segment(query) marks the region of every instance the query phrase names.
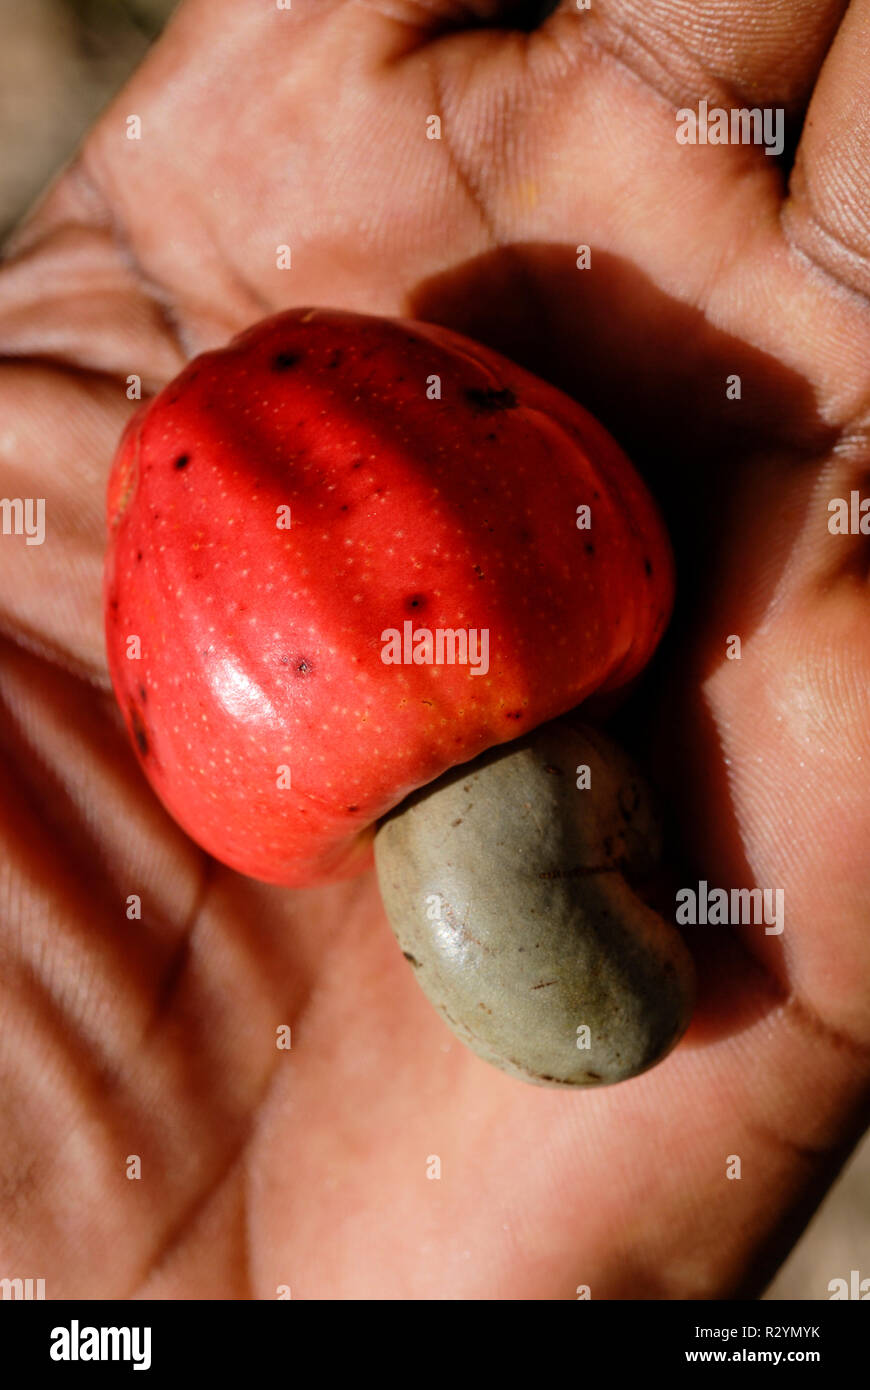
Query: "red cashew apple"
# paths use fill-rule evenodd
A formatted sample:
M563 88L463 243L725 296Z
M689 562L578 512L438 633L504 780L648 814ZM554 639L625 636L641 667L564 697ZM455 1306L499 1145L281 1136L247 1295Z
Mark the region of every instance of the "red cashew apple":
M287 885L311 884L366 867L375 822L412 791L441 773L574 707L592 692L625 683L645 665L665 625L673 591L668 543L647 493L617 445L579 404L494 353L442 328L326 311L293 311L260 323L222 350L201 355L132 419L121 444L109 488L110 543L106 579L108 646L113 682L148 778L173 815L207 851L246 874ZM489 631L489 666L384 663L382 632L416 629ZM577 529L577 507L590 507L590 529ZM129 659L128 641L140 638L139 659Z
M108 487L109 543L105 582L108 652L113 683L140 761L154 789L179 823L210 853L245 874L290 886L324 882L369 867L377 824L412 793L500 744L519 739L598 692L619 689L644 667L665 627L672 600L672 560L666 535L645 487L611 436L575 401L493 352L441 327L310 308L288 312L259 323L222 349L199 356L131 420L121 442Z

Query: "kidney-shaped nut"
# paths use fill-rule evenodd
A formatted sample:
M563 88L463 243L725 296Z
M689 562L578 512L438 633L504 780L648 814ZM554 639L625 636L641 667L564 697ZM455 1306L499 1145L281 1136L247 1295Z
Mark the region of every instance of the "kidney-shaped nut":
M581 1086L616 1082L638 1074L659 1061L681 1036L691 1016L695 972L681 936L635 892L653 872L660 852L660 829L648 792L626 755L596 730L559 721L455 769L407 800L379 826L374 854L386 913L422 988L459 1037L484 1058L516 1076L536 1083Z

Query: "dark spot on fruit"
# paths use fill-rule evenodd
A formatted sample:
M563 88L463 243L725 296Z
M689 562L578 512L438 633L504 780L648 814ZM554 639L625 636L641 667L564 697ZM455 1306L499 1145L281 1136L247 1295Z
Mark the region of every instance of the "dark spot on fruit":
M516 408L517 404L517 399L513 391L508 388L498 389L490 387L484 388L472 387L465 390L465 396L472 409L479 413L491 413Z
M475 572L479 579L484 579L484 574L480 566L476 564L473 567L474 572Z
M520 720L522 717L522 711L505 711L505 718L513 720Z
M405 959L415 968L420 968L420 962L410 953L402 951L402 953Z
M525 527L518 528L517 536L519 541L524 544L530 542L533 538L533 534L529 528Z
M190 454L183 454L176 457L173 467L177 470L182 470L186 468L190 461Z
M362 465L363 459L357 459L351 465L353 470L359 469Z
M646 575L649 577L652 575L652 565L649 558L644 558L644 567Z
M119 603L116 597L110 598L110 608L113 613L117 613L119 607Z
M497 441L497 434L494 432L490 432L486 434L486 439L490 441Z
M359 809L357 805L351 805L346 808L348 813L355 813Z
M416 593L406 596L405 605L408 610L418 610L425 608L427 600L425 594Z
M586 553L590 555L594 555L595 551L595 546L591 543L587 543L584 547Z
M450 825L454 828L462 824L462 817L455 819Z
M137 562L141 562L143 557L143 553L140 549L136 555Z
M143 758L148 756L150 748L146 727L141 713L135 704L131 702L128 709L132 733L138 750Z
M347 511L348 509L348 504L342 504L340 508L341 511Z
M144 685L140 684L138 690L140 700L143 704L147 703L147 693L146 689Z
M296 365L300 359L300 354L288 351L283 351L273 356L271 365L273 371L278 372L286 371Z
M331 369L339 366L343 359L343 353L341 349L335 349L332 353L330 359L327 361L326 366Z
M307 658L302 658L297 661L295 668L297 675L304 677L313 674L314 668L313 664Z

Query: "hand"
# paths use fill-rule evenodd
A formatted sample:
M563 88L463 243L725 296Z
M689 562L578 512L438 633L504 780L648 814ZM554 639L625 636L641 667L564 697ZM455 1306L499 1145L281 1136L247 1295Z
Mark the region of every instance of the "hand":
M870 134L865 117L868 0L834 0L595 1L587 14L566 3L530 35L478 26L498 3L298 0L288 13L251 0L190 0L12 245L0 279L0 493L46 499L46 543L0 538L4 716L0 1189L4 1199L2 1272L45 1278L47 1297L274 1297L282 1284L296 1297L571 1298L582 1284L597 1298L708 1298L757 1291L855 1138L870 1068L868 895L867 540L829 534L827 502L866 486L870 347ZM490 342L571 390L611 426L664 501L681 563L681 608L633 728L659 727L658 774L679 820L695 883L785 889L785 929L691 930L702 973L698 1018L685 1041L659 1069L616 1088L576 1095L528 1087L493 1071L453 1040L420 993L384 921L373 879L292 894L245 880L206 858L162 813L127 747L106 678L100 612L104 488L133 373L153 392L194 354L271 311L304 303L439 319ZM784 107L797 158L788 189L778 161L756 146L680 146L674 112L707 97L711 105ZM292 1026L292 1050L276 1049L278 1025ZM292 247L292 271L276 268L278 245ZM441 140L426 139L428 115L441 115ZM576 269L577 245L591 247L591 269ZM127 116L141 117L141 140L127 140ZM726 659L731 634L742 637L742 660ZM741 1157L742 1178L726 1180L729 1155ZM141 1180L127 1178L128 1155L141 1156ZM141 897L142 920L126 917L131 894ZM741 399L725 395L730 375L741 376Z

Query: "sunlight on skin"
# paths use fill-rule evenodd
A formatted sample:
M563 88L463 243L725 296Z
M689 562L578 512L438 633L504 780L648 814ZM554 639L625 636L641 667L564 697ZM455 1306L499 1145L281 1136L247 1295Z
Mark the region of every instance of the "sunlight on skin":
M870 159L846 157L868 135L843 122L867 84L866 0L853 5L812 111L813 134L784 211L782 175L760 149L677 146L674 108L742 89L800 121L843 6L829 3L597 4L592 18L565 4L539 33L465 32L434 38L349 0L317 0L274 15L253 0L188 0L147 62L100 120L83 153L17 236L0 277L0 494L46 497L46 545L0 545L4 765L0 778L0 1081L10 1116L0 1135L1 1266L40 1272L50 1297L270 1297L285 1282L297 1297L573 1298L581 1282L597 1297L720 1297L757 1285L770 1247L786 1248L792 1214L856 1135L870 1064L866 750L868 659L865 542L827 533L827 501L859 485L866 464L870 313L862 294L870 250ZM612 257L607 304L617 347L602 355L567 308L560 280L518 251L510 307L546 331L553 357L643 425L650 402L708 438L728 445L702 589L710 599L677 656L658 759L671 800L709 880L786 887L784 936L701 941L702 1008L685 1041L659 1068L616 1088L577 1096L528 1087L489 1068L454 1040L421 995L385 923L372 878L292 893L250 882L208 861L163 813L138 772L107 686L99 608L105 483L134 371L153 391L195 353L279 307L321 303L377 313L407 313L421 284L499 247L545 245L572 262L578 241ZM779 377L743 382L750 429L732 427L714 362L718 337L763 353L804 384L822 446L810 457ZM638 319L619 290L635 270L658 292L659 317ZM697 329L676 366L668 348L688 310ZM293 272L276 270L275 246L293 243ZM425 118L440 111L443 140L425 140ZM725 640L743 633L742 661L725 660ZM142 1182L126 1180L128 1154L142 1155ZM125 118L141 116L143 140L126 141ZM742 1181L725 1180L729 1154L742 1156ZM293 1026L292 1050L275 1049L279 1025ZM141 895L142 921L127 919L127 895ZM441 1156L442 1179L425 1177L430 1154ZM836 216L849 207L848 248Z

